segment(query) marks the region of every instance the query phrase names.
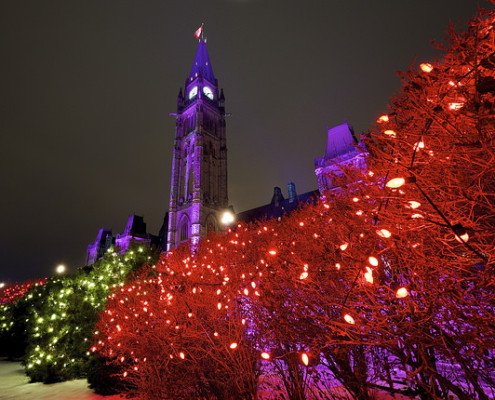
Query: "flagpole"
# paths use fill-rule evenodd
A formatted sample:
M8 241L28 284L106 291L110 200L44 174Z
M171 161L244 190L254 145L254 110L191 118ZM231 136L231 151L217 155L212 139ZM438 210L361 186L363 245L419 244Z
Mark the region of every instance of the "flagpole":
M204 23L201 23L200 27L195 31L194 36L194 37L198 39L198 42L202 41L200 40L205 40L203 29L204 25Z

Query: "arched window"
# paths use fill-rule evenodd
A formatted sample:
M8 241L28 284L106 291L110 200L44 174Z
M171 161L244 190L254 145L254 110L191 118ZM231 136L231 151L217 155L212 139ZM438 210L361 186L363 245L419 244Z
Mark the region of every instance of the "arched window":
M189 174L187 186L187 194L186 198L189 200L191 197L192 199L194 184L194 172L192 166L192 164L189 169Z
M186 216L182 221L180 225L179 232L179 242L182 242L188 240L189 236L189 222Z

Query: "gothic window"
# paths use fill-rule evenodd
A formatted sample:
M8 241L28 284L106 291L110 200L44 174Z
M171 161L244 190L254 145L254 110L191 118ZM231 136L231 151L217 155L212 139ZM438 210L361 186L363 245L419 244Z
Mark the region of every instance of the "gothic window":
M194 118L193 116L186 119L185 119L184 123L184 127L186 135L190 133L194 129L195 123Z
M189 174L187 186L187 198L188 200L191 196L192 198L194 183L194 172L192 166L189 169Z
M332 188L332 184L330 178L327 176L325 176L324 179L324 184L326 188L327 189L328 189Z
M196 117L192 116L191 117L187 119L187 134L194 130L195 126L195 118Z
M189 223L187 217L184 217L182 221L180 226L179 233L179 242L182 242L188 240L189 236Z
M186 159L183 159L181 163L181 167L179 170L179 177L178 188L179 194L178 192L179 198L183 199L185 195L185 178L186 168L187 166Z

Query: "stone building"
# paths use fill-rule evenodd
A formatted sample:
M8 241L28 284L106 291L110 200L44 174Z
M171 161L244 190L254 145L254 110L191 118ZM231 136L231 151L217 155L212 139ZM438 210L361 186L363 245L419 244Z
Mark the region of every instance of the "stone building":
M177 247L181 243L190 239L194 245L203 236L209 232L218 230L221 213L228 207L227 181L227 157L225 111L223 90L219 89L208 54L205 40L201 37L193 64L184 86L184 92L180 89L177 102L175 138L172 161L172 173L170 191L167 245L167 250Z
M102 258L106 251L113 245L114 241L111 230L103 228L100 228L94 242L88 245L87 250L86 265L90 265L97 261L98 259Z
M184 89L180 89L177 100L175 139L172 155L172 170L170 188L169 208L158 236L148 233L143 217L131 215L123 232L113 237L110 230L100 229L94 243L88 246L87 265L94 263L112 244L122 253L133 243L144 243L166 250L170 250L189 240L194 244L209 232L225 229L221 222L222 213L230 209L228 200L225 96L215 77L207 49L206 40L200 38L193 64L184 84ZM319 189L297 195L295 183L291 182L287 185L287 198L285 198L280 187L275 187L271 201L264 205L236 214L234 220L247 222L263 219L278 218L294 210L302 204L315 202L324 191L335 188L328 174L339 174L339 168L350 163L364 167L364 155L357 149L358 139L349 125L345 123L328 130L325 156L315 159L315 172Z
M147 232L147 228L143 216L132 214L129 216L123 232L113 236L111 229L100 228L94 242L88 245L87 250L86 265L91 265L103 257L106 251L113 246L116 251L123 253L129 249L132 245L141 244L158 248L163 247L164 235L163 227L158 235L154 235ZM164 223L166 225L166 217Z
M345 123L329 129L327 133L327 141L325 155L315 159L315 174L317 179L318 189L321 194L328 190L333 189L335 185L331 177L342 175L342 168L348 166L352 166L363 168L365 167L365 152L358 148L359 141L352 128L346 121Z
M117 234L115 238L115 248L118 252L123 253L133 244L141 244L149 246L153 244L155 246L158 242L158 237L147 232L146 224L143 217L133 214L131 214L128 219L127 223L124 230L121 234Z

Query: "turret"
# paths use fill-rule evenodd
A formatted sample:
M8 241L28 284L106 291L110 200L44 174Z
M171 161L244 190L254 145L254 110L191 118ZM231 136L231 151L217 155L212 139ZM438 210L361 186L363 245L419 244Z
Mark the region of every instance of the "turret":
M220 95L218 100L218 104L220 108L224 111L225 103L225 98L223 88L222 88L220 92Z
M296 187L294 182L290 182L287 184L288 192L288 198L290 203L294 202L297 198Z
M273 196L271 202L271 204L275 206L275 207L279 207L281 203L285 200L284 198L280 187L274 187L274 191Z
M178 112L182 111L182 110L184 106L184 97L183 92L181 87L180 89L177 98L177 110Z

